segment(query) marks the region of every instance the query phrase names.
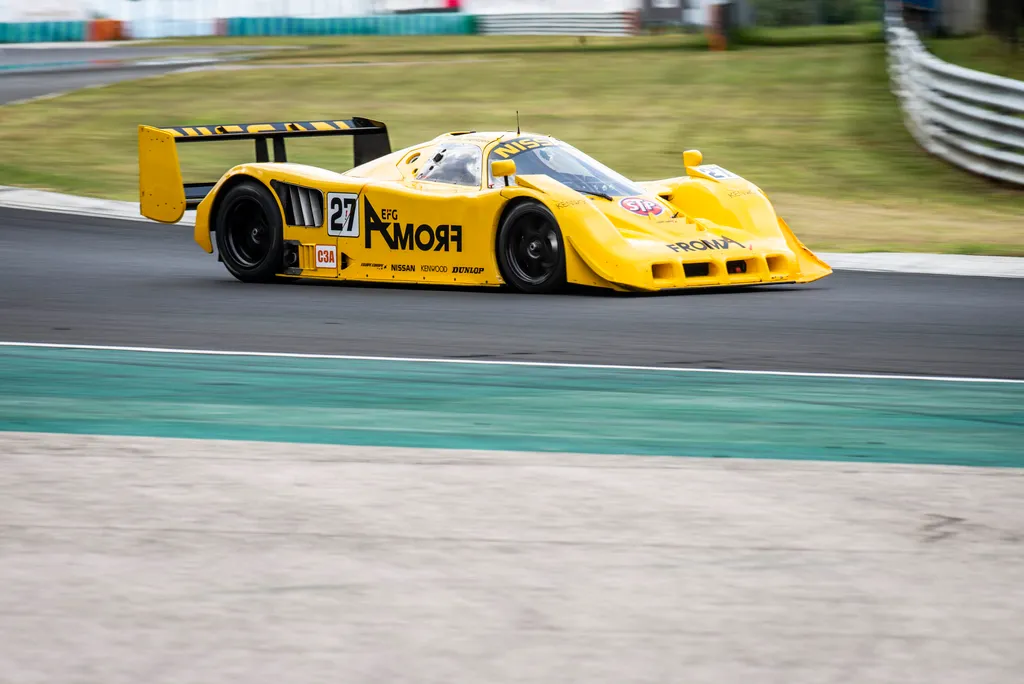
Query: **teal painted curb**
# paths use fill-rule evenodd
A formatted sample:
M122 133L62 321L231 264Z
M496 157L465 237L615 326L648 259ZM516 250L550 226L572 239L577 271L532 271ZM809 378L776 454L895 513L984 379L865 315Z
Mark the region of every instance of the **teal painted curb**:
M0 430L364 445L737 458L763 458L1024 467L1024 384L696 373L591 368L453 364L403 361L196 355L127 351L5 347L0 348Z

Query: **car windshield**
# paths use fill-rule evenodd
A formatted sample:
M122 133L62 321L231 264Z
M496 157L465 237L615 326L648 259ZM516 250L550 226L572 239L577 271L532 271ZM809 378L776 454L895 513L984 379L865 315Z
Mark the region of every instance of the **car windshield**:
M491 151L488 161L513 160L516 165L516 173L524 175L535 174L546 175L580 193L611 197L643 194L643 190L629 180L569 145L547 138L536 138L522 137L500 144Z

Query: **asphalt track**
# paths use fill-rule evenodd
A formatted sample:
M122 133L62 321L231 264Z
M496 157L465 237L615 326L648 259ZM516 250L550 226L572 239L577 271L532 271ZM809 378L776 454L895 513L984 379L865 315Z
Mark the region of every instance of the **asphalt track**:
M198 64L203 56L261 50L267 48L231 46L126 46L93 48L77 48L49 47L41 49L18 47L0 47L0 104L13 102L100 85L104 85L169 73L190 66L194 58Z
M504 291L357 285L309 282L262 286L236 282L218 262L193 243L190 228L0 209L0 250L6 263L0 271L0 340L415 357L459 358L795 371L855 372L1024 378L1024 280L842 272L811 285L655 296L621 296L589 290L554 296L527 296Z
M15 66L24 67L41 64L75 63L84 61L139 60L192 57L198 55L205 55L256 51L267 49L262 47L221 45L209 46L115 45L108 44L102 47L63 47L55 45L48 45L44 48L36 48L20 46L0 46L0 69Z
M128 69L121 67L112 68L66 69L59 72L46 74L44 79L40 73L0 72L0 104L36 98L56 93L63 93L88 87L109 84L164 74L183 68L183 65L169 66L135 67Z

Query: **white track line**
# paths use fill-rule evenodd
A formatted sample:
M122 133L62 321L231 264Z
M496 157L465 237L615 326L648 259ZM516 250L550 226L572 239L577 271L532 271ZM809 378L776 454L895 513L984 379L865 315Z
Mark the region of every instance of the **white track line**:
M1000 378L913 375L780 371L770 371L629 365L597 364L521 361L376 356L331 354L241 351L74 344L0 341L0 347L62 349L216 356L233 356L267 358L316 359L478 365L567 368L606 370L652 371L675 373L707 373L720 374L882 380L899 380L1009 384L1024 384L1024 380Z

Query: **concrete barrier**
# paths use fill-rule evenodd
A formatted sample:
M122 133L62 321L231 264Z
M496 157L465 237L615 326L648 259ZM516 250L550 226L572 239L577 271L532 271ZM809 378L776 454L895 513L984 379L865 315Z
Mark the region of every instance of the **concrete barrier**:
M157 19L148 19L134 20L128 23L126 34L133 39L150 39L180 37L194 37L220 35L217 31L218 27L218 19L200 19L176 20L159 18Z
M494 14L480 15L478 19L478 32L485 35L571 35L592 36L605 35L618 36L635 35L640 31L639 12L626 11L624 12L581 12L561 13L541 12L530 14Z
M89 22L81 21L48 21L42 22L0 23L0 43L64 42L86 40Z
M178 20L163 18L139 19L124 22L112 20L17 23L0 23L0 43L53 42L94 40L145 39L223 35L236 36L371 35L467 35L476 33L476 17L468 14L431 12L366 16L313 18L295 17L238 17L215 19L190 19Z
M120 40L125 37L124 25L121 21L109 19L100 19L89 22L87 30L87 40L92 41L103 41Z
M890 75L892 90L899 99L907 128L921 146L931 153L970 172L1017 186L1024 186L1024 81L1001 77L947 63L928 52L914 32L904 26L899 17L888 17L886 30Z

